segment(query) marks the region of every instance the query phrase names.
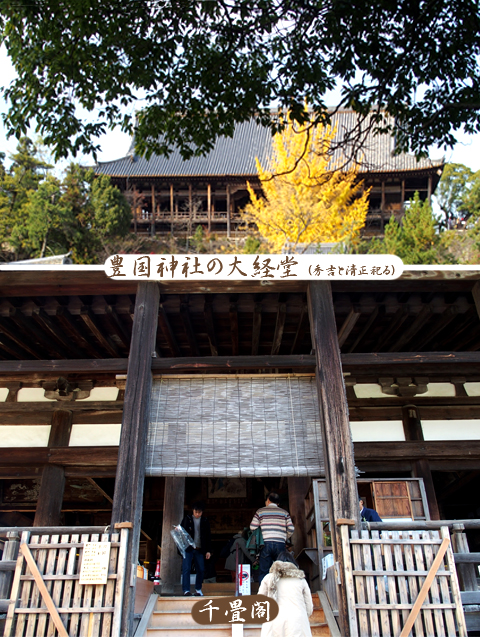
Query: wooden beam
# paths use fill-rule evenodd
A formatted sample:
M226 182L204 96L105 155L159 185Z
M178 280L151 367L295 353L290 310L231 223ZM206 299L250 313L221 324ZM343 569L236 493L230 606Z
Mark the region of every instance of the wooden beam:
M279 303L277 315L276 319L276 323L274 336L272 344L271 355L277 355L280 350L283 334L285 324L286 314L286 302L280 302L279 298Z
M397 340L388 351L395 352L401 351L404 346L408 344L413 337L419 332L430 319L434 312L430 305L424 305L422 309L411 324L405 329Z
M53 374L80 373L95 374L110 373L115 374L126 373L128 364L128 358L114 358L110 359L82 359L60 360L24 360L0 361L0 375L12 373L49 373Z
M423 432L419 415L418 408L412 404L406 404L402 409L402 419L405 438L408 441L412 440L419 441L423 441L424 439Z
M403 459L410 460L422 458L428 458L429 460L440 459L455 459L468 462L468 459L477 460L480 458L480 441L474 440L467 440L463 441L426 441L394 442L355 442L355 457L356 461L373 459L378 460L386 460Z
M162 330L164 336L169 346L171 352L175 357L179 357L181 354L181 352L176 339L163 304L160 302L159 308L158 323Z
M354 351L357 346L369 332L371 327L377 318L380 313L384 314L384 308L377 305L370 315L363 329L357 337L355 341L348 350L348 354Z
M236 296L230 298L229 312L230 326L231 339L232 347L232 356L238 356L239 352L239 333L238 314Z
M322 281L309 284L307 295L312 339L316 360L316 376L324 456L325 472L329 501L330 515L333 522L340 518L353 519L360 529L360 520L353 450L348 414L348 409L342 373L339 347L337 337L331 288L329 282ZM345 584L338 586L339 625L344 636L348 633L348 611ZM340 533L334 524L332 528L332 542L335 560L339 565L340 575L344 577L342 543Z
M437 321L430 327L428 332L423 332L422 336L413 344L412 348L419 351L425 347L430 342L442 331L455 320L460 313L465 313L467 309L462 309L456 305L452 305L447 308Z
M137 565L146 460L146 449L152 379L151 369L152 355L155 349L155 340L159 309L159 286L155 283L143 282L138 285L135 308L133 330L126 385L123 417L112 511L112 525L116 522L129 521L135 525L128 542L126 562L126 570L128 576L132 564ZM135 588L130 586L130 580L126 580L124 592L121 635L132 636L135 592Z
M341 348L349 336L361 314L357 307L352 307L352 308L344 322L338 333L338 343L340 348Z
M291 353L293 355L299 351L303 342L304 338L307 328L308 306L304 304L301 310L296 332L295 337L292 344Z
M197 341L195 336L195 332L192 325L189 312L188 300L188 296L184 296L182 301L180 305L180 314L189 345L193 356L198 357L200 356L200 353Z
M9 425L50 424L53 412L59 408L59 401L50 402L22 402L0 403L0 425ZM101 402L61 402L61 408L73 412L73 422L83 424L111 424L120 423L122 418L123 402Z
M252 335L252 345L251 356L257 356L259 348L260 340L260 336L262 320L262 305L260 300L256 300L254 306L253 316Z
M427 458L420 458L420 459L413 461L413 474L417 477L423 478L427 500L431 520L440 520L440 513L436 496L435 488L432 475L431 467Z
M97 321L94 315L88 308L83 308L79 315L88 329L90 331L101 346L111 357L116 358L120 355L117 349L111 341L103 333L97 325Z
M371 376L381 375L388 371L400 372L404 375L419 372L425 375L432 373L451 372L454 368L458 376L458 370L466 370L476 374L480 373L480 351L472 352L436 352L370 353L348 353L340 355L343 369L353 374L369 372ZM183 370L238 369L289 368L311 369L315 368L315 355L304 355L256 356L227 356L205 357L193 359L184 357L156 358L152 360L152 372ZM94 375L127 373L128 358L107 358L108 359L52 360L12 360L0 361L0 375L9 376L20 373L24 380L24 374L45 374L58 375L72 373ZM161 309L160 316L165 315L165 311Z
M212 296L206 294L204 302L204 319L212 357L218 357L218 347L214 323L212 307Z
M63 466L52 464L47 464L43 470L38 499L35 513L34 526L52 526L59 525L62 507L65 482L65 472ZM58 409L53 412L48 444L49 449L56 446L68 448L72 426L72 413L63 409Z

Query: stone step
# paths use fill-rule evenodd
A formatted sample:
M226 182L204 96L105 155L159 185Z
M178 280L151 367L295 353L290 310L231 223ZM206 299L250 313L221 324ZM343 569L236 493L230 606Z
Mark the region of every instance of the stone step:
M147 637L206 637L210 638L217 637L232 637L232 633L231 628L205 627L188 630L188 636L185 635L185 630L179 629L147 629ZM261 629L244 629L244 637L261 637Z
M159 597L156 604L156 608L152 615L146 637L231 637L232 625L197 625L190 614L194 603L206 597L221 597L229 594L225 591L221 594L216 595L204 593L204 597L199 596ZM314 611L310 619L310 624L313 637L331 637L330 631L317 594L313 594ZM244 625L244 637L259 637L261 633L261 624L256 625Z

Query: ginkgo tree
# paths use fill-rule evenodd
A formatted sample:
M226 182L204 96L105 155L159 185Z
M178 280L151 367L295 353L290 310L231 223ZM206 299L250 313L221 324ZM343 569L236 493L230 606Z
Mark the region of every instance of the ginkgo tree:
M359 238L360 231L364 225L368 207L369 189L364 190L362 182L358 180L358 165L349 166L341 159L335 160L329 152L336 130L328 126L304 127L300 129L290 122L284 130L273 137L272 155L268 167L263 167L257 158L257 167L263 194L258 196L249 183L250 203L244 208L243 217L246 225L257 229L267 249L272 252L280 252L287 243L293 251L305 252L312 244L324 243L343 243L348 246L354 246Z

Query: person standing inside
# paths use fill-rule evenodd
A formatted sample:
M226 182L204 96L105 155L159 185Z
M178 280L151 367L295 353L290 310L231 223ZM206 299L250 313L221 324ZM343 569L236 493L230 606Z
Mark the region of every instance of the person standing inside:
M255 514L250 525L252 532L260 526L264 542L264 546L261 551L259 565L259 585L268 573L273 563L281 552L285 552L286 548L286 540L294 533L294 527L289 513L278 506L280 499L279 495L273 492L268 494L264 507L259 509Z
M376 510L368 508L364 506L364 501L361 499L359 499L359 506L360 510L361 520L365 522L383 522Z
M210 559L211 555L211 533L210 524L207 518L203 516L204 504L200 502L193 503L193 515L185 515L182 521L181 525L193 539L195 547L191 546L186 549L182 564L182 588L185 596L191 596L190 585L190 578L192 563L194 560L196 569L195 591L197 595L203 596L202 587L205 568L205 559Z

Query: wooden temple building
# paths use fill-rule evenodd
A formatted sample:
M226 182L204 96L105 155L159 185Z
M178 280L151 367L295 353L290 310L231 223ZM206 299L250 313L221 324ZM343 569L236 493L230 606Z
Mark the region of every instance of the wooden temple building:
M154 235L159 234L191 235L199 224L210 232L234 237L246 233L238 229L241 224L240 210L250 201L246 185L248 181L256 191L262 192L257 173L256 158L266 167L272 151L271 131L251 121L237 125L232 138L220 137L211 152L204 156L183 160L175 148L169 157L153 155L148 159L135 155L133 143L126 156L109 162L99 162L95 168L96 175L108 175L126 196L132 206L132 229L137 233ZM333 160L341 166L348 166L353 162L360 164L358 176L366 188L371 188L370 205L364 233L372 235L382 233L384 225L393 215L400 219L404 211L404 204L418 192L423 201L433 194L443 169L443 160L419 159L409 154L393 154L392 137L386 134L378 135L365 131L360 136L357 150L350 141L334 150ZM351 139L359 125L354 111L342 110L332 117L332 126L336 127L336 143Z
M214 553L210 575L226 579L218 553L226 540L249 522L268 491L276 490L295 521L294 550L314 589L327 594L329 606L342 635L399 636L437 553L442 564L414 625L414 635L466 635L463 601L470 631L479 630L477 568L468 563L457 581L449 533L457 561L470 562L480 549L480 271L412 270L393 281L180 281L142 282L108 278L101 268L54 268L0 271L0 528L6 544L0 567L0 608L6 615L5 635L55 635L63 623L66 635L133 635L142 615L134 607L140 584L135 578L138 560L153 572L161 552L162 595L173 593L180 583L179 563L169 531L198 498L204 501L212 528ZM76 563L90 537L112 542L112 563L106 587L79 587ZM360 531L358 495L383 516L382 530ZM59 620L53 627L30 568L35 560ZM333 552L334 562L324 573L322 559Z

